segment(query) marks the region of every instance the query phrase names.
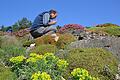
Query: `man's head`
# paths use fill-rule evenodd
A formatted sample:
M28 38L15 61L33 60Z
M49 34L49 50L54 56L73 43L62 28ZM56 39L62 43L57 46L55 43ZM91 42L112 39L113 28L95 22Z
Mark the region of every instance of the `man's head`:
M57 17L57 11L52 9L53 10L48 11L50 12L50 18L53 19Z

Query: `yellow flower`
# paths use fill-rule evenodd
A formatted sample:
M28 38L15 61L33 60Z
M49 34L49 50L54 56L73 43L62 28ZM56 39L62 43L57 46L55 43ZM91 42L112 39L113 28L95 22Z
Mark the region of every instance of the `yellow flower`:
M61 69L66 68L68 65L67 61L61 59L57 61L57 66Z
M38 73L34 73L31 78L33 80L52 80L50 76L50 75L45 72L39 73L41 72L36 72Z
M29 62L33 62L33 63L37 61L37 60L38 59L32 57L28 58L26 62L28 63Z
M27 59L23 56L16 56L18 57L14 57L10 58L10 62L18 64L19 63L20 63L25 59Z

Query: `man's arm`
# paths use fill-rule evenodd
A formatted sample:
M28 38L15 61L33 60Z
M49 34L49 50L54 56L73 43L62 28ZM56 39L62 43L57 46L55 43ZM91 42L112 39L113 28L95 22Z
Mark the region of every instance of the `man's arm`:
M57 21L51 21L50 23L50 17L49 13L45 13L43 16L43 23L45 26L49 26L57 23L55 22Z
M48 25L50 18L50 17L49 13L45 13L43 16L43 23L45 26L49 26L49 23Z

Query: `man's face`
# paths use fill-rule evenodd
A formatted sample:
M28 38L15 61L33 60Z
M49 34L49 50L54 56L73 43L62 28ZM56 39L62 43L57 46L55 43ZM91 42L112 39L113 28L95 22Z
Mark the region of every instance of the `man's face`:
M53 19L57 17L57 13L53 14L55 13L51 13L50 15L52 20Z

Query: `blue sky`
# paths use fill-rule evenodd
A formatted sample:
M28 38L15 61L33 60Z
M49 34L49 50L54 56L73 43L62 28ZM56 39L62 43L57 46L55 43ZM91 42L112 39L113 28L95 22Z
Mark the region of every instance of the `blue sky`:
M56 24L63 26L65 24L73 23L80 24L84 26L93 26L97 24L108 23L108 22L120 25L120 0L0 0L0 25L2 25L9 26L14 24L15 22L24 17L26 17L30 20L33 21L36 16L40 13L44 11L50 10L51 9L55 9L57 10L59 14L57 18L58 23Z

